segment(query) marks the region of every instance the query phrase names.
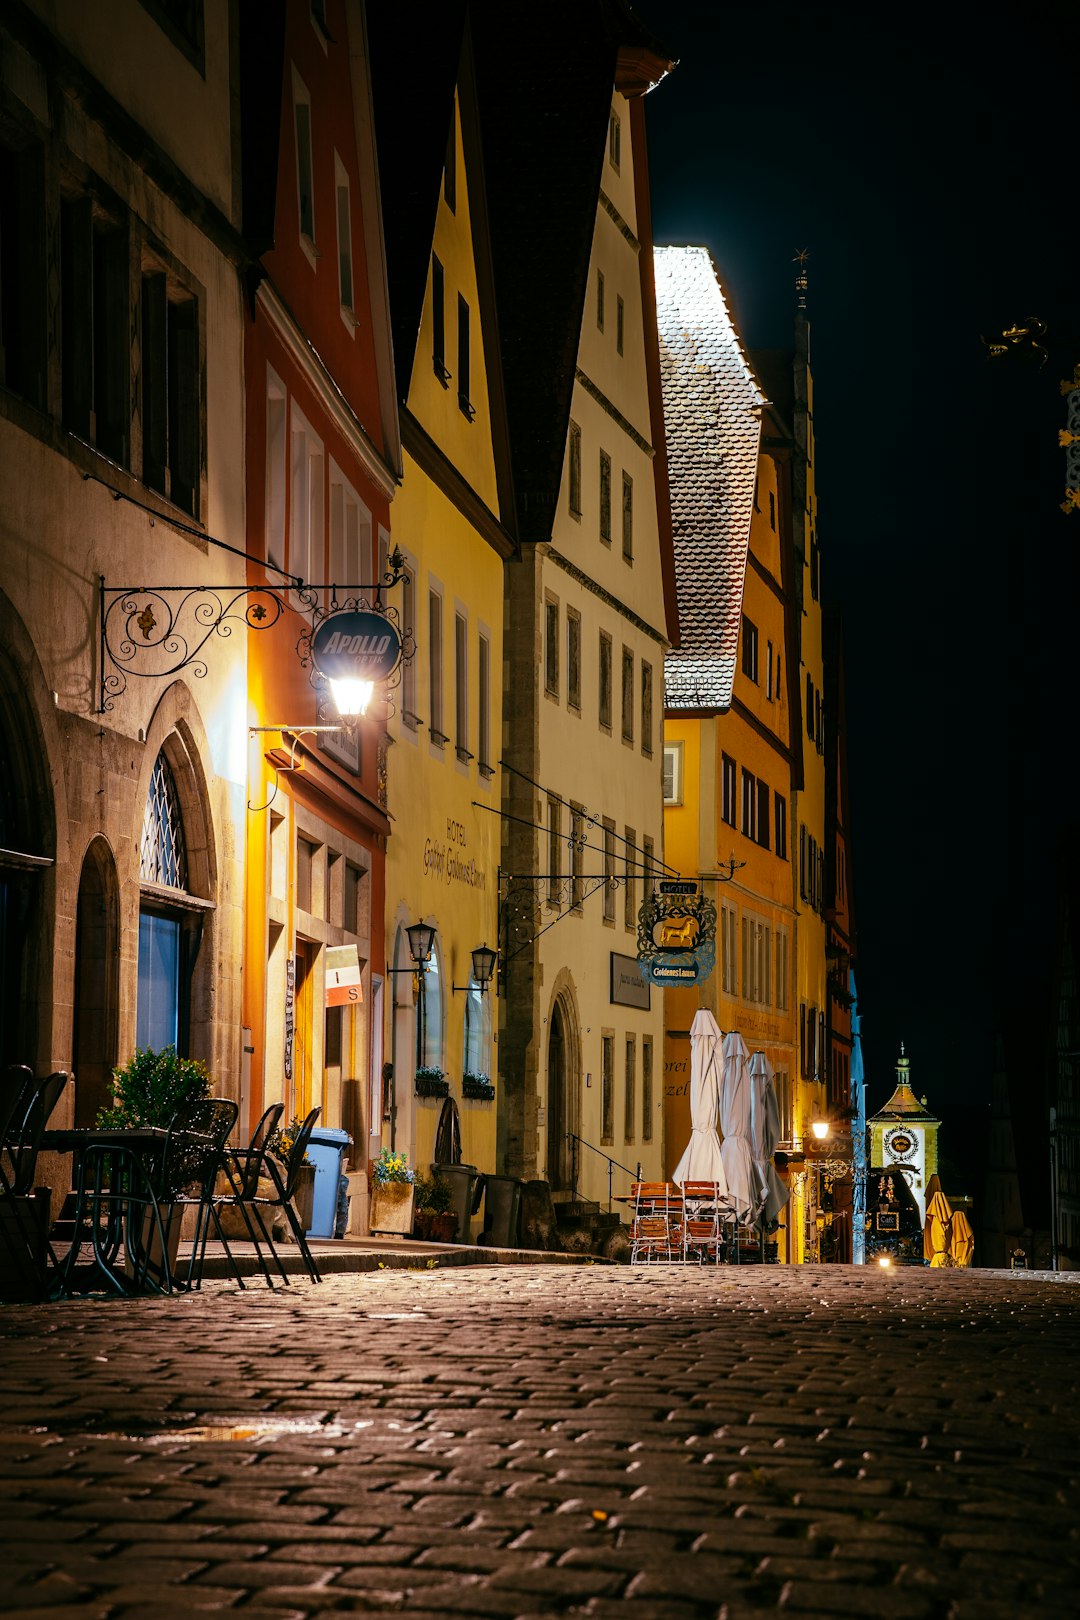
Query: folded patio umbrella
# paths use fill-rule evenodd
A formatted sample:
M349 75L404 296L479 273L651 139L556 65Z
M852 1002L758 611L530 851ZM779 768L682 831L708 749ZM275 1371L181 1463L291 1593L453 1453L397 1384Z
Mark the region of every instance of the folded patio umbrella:
M724 1170L738 1219L744 1224L755 1223L766 1200L768 1189L762 1170L755 1159L753 1139L753 1089L748 1050L742 1035L732 1031L723 1040L723 1067L720 1096L720 1126L723 1137L721 1153Z
M954 1212L941 1190L934 1192L928 1203L924 1231L924 1257L932 1267L943 1267L951 1263L950 1246L950 1235Z
M692 1128L690 1140L671 1178L680 1186L686 1181L710 1181L718 1183L722 1194L726 1193L727 1186L720 1142L716 1129L719 1106L722 1034L711 1012L700 1008L695 1015L691 1029L690 1107Z
M775 1089L773 1066L764 1053L756 1052L751 1059L752 1099L752 1135L755 1161L764 1179L766 1195L762 1213L767 1224L774 1222L789 1201L790 1191L783 1183L775 1166L773 1157L780 1135L779 1107Z
M972 1264L974 1244L972 1229L964 1210L956 1210L953 1215L950 1233L950 1251L954 1265L960 1267L968 1267Z

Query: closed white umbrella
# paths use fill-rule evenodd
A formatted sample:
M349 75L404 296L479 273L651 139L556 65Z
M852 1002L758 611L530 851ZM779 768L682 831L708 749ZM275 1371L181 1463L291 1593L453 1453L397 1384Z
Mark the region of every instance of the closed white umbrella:
M723 1136L721 1152L724 1170L738 1220L744 1225L755 1222L765 1201L768 1189L763 1174L755 1160L753 1137L753 1089L748 1050L742 1035L731 1031L723 1040L723 1066L720 1096L720 1126Z
M690 1104L692 1129L689 1143L673 1174L672 1180L680 1186L686 1181L708 1181L719 1183L721 1195L726 1193L727 1186L720 1142L716 1129L719 1105L722 1033L710 1011L700 1008L693 1019L690 1038L691 1049Z
M751 1073L753 1084L753 1138L755 1159L764 1179L767 1191L762 1214L767 1225L775 1223L790 1197L790 1191L783 1183L776 1169L773 1156L780 1136L779 1110L775 1087L773 1066L764 1053L758 1052L751 1059Z

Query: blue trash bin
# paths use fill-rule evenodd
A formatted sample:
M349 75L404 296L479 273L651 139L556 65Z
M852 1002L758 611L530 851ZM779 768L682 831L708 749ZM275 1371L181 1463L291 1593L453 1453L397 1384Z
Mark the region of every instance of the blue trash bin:
M335 1231L343 1159L352 1139L346 1130L317 1126L309 1140L308 1155L315 1166L315 1174L311 1225L306 1233L310 1237L333 1238Z

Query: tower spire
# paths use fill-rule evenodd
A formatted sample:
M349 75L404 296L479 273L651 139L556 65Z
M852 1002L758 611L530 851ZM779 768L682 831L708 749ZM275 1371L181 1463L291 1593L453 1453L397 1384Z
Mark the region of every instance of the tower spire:
M802 249L797 251L792 262L797 266L795 281L797 307L799 311L805 312L807 307L808 277L807 265L810 255L808 249Z

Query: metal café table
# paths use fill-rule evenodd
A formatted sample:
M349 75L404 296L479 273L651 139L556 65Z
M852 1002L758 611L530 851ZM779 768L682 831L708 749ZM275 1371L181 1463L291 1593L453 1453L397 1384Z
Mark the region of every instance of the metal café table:
M73 1154L73 1185L75 1200L71 1246L62 1262L58 1262L51 1294L55 1298L96 1291L104 1282L110 1291L125 1295L146 1291L168 1292L167 1270L152 1276L150 1267L132 1268L126 1242L135 1212L151 1208L144 1190L136 1190L129 1179L133 1153L141 1160L145 1177L155 1156L163 1154L170 1132L161 1127L110 1128L92 1127L46 1130L41 1137L40 1150ZM98 1173L93 1187L87 1181L87 1157L90 1149L101 1150L93 1159ZM90 1260L80 1265L83 1246L89 1246ZM103 1171L112 1173L103 1180Z

